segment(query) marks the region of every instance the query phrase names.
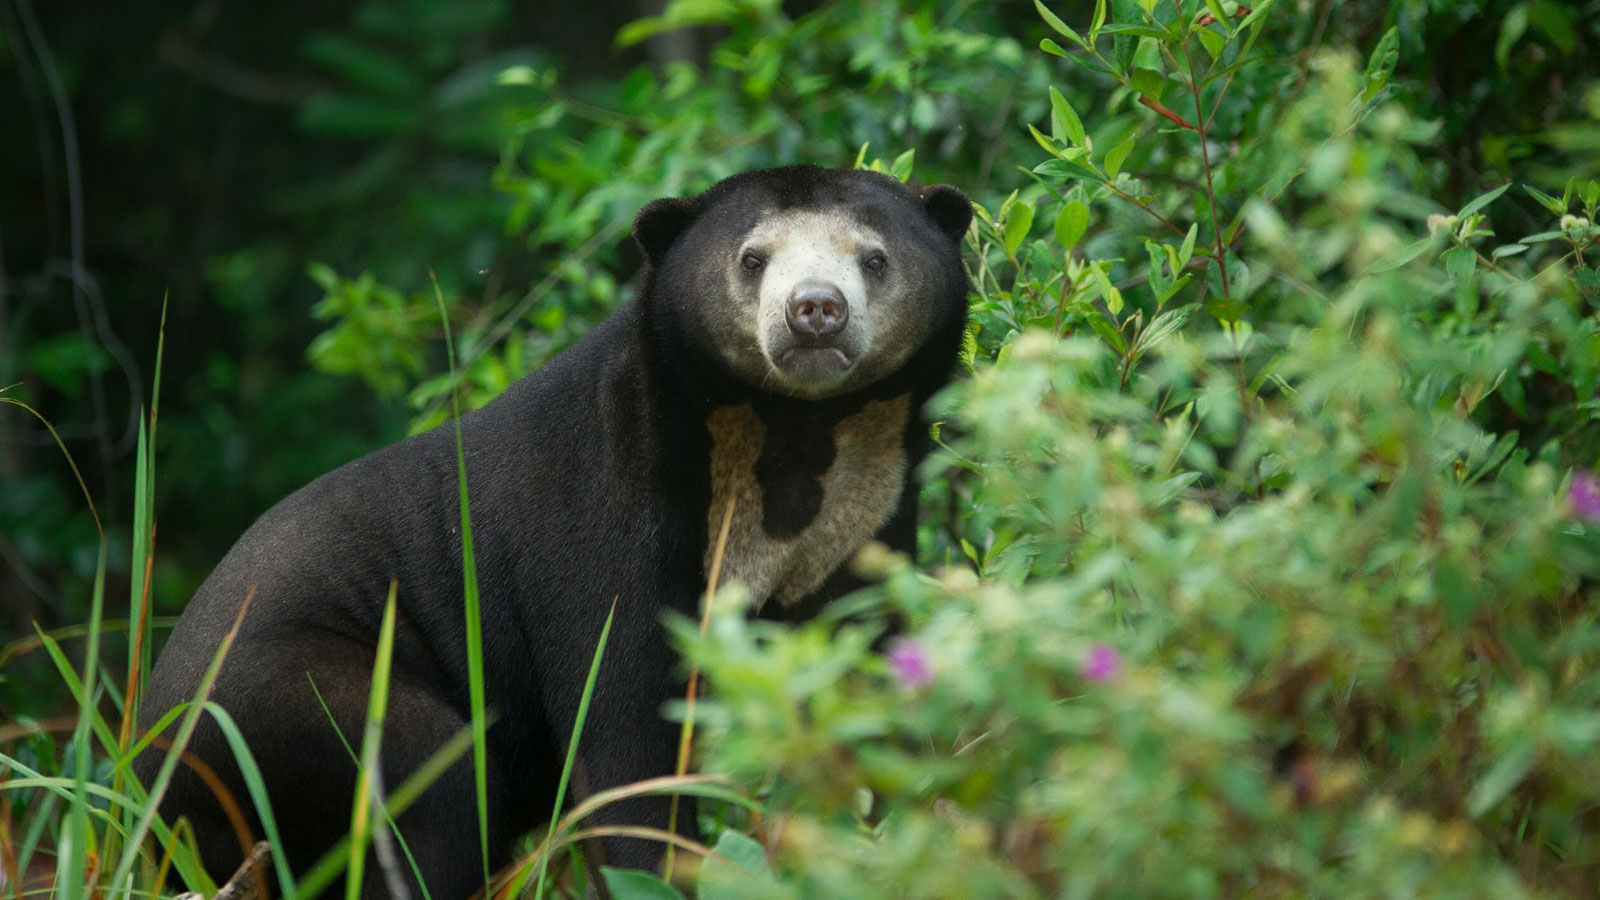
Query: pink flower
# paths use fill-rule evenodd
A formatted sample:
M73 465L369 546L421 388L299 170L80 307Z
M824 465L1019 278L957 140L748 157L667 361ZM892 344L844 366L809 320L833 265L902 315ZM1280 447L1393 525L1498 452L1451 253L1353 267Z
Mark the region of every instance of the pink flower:
M1121 660L1117 651L1108 645L1101 643L1091 645L1080 667L1081 674L1090 681L1101 683L1112 681L1118 676L1121 668Z
M1581 470L1574 473L1569 488L1569 495L1574 514L1579 517L1594 522L1600 522L1600 481L1593 473Z
M908 691L923 687L931 683L935 677L932 662L924 649L914 640L907 638L901 638L894 641L888 655L889 662L902 689Z

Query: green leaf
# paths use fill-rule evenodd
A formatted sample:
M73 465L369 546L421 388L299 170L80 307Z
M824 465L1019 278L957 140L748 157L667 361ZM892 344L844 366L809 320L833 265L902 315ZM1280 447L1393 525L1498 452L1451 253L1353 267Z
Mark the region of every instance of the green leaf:
M1380 87L1388 83L1398 61L1399 49L1398 27L1391 27L1380 40L1370 58L1365 74L1369 87L1369 95L1374 87Z
M903 183L909 179L913 169L915 152L914 148L905 151L896 157L892 162L889 169L889 174Z
M1052 39L1046 38L1041 40L1040 45L1040 49L1053 55L1064 58L1072 58L1068 52Z
M1494 51L1494 57L1498 68L1503 71L1507 68L1511 49L1523 36L1527 30L1529 19L1529 8L1524 4L1513 8L1502 20Z
M1196 244L1198 223L1193 223L1188 231L1178 254L1178 269L1186 268L1192 258Z
M1062 154L1063 158L1048 160L1031 170L1037 175L1063 179L1087 179L1103 183L1106 179L1098 172L1079 161L1065 158L1067 154ZM1073 152L1078 153L1084 152L1083 148L1078 148Z
M1490 769L1474 786L1467 796L1467 812L1474 817L1482 816L1491 809L1525 777L1535 761L1535 754L1531 745L1525 741L1517 744L1501 755Z
M1530 249L1527 245L1518 243L1498 247L1493 251L1492 258L1497 259L1508 257L1520 254Z
M1467 283L1474 274L1477 262L1475 251L1471 248L1458 246L1450 249L1443 254L1442 261L1447 272L1458 285Z
M1033 222L1034 216L1034 210L1032 205L1024 202L1017 202L1010 211L1005 221L1004 234L1005 249L1008 257L1014 257L1017 249L1026 238Z
M1208 299L1203 306L1204 311L1221 322L1230 324L1238 321L1248 309L1248 304L1240 300L1222 297Z
M1087 317L1091 327L1106 343L1110 345L1120 354L1126 354L1127 346L1125 338L1115 327L1108 318L1096 310Z
M1164 265L1166 261L1167 247L1155 241L1146 239L1144 242L1149 259L1149 268L1147 274L1148 281L1153 293L1159 296L1170 285L1170 279L1164 270Z
M1572 19L1575 11L1569 9L1567 3L1554 0L1533 0L1531 14L1533 24L1563 54L1570 54L1577 46L1577 36Z
M1184 326L1198 306L1194 303L1161 312L1139 336L1136 347L1142 352L1147 351L1158 345Z
M1119 290L1109 280L1104 265L1097 264L1090 267L1100 293L1107 307L1113 316L1120 314L1123 307L1123 299Z
M1056 217L1054 224L1055 237L1062 248L1069 251L1078 243L1086 232L1090 217L1088 206L1080 201L1070 201L1063 204Z
M1524 185L1524 190L1537 200L1543 206L1554 215L1559 216L1566 214L1568 204L1538 190L1528 185Z
M1274 4L1276 0L1263 0L1254 5L1251 11L1238 25L1239 29L1250 28L1268 12ZM1244 51L1248 52L1249 48L1248 43Z
M1230 250L1225 255L1229 286L1232 292L1241 297L1247 296L1249 292L1250 276L1250 270L1245 261Z
M1223 7L1220 0L1204 0L1207 8L1211 15L1223 29L1229 28L1229 17L1227 12Z
M1087 50L1088 46L1082 37L1051 11L1039 0L1035 0L1035 8L1048 26L1058 33ZM1067 55L1063 53L1058 55Z
M1121 170L1122 165L1137 142L1137 133L1130 133L1123 141L1107 152L1104 161L1104 166L1107 176L1114 181Z
M1187 472L1162 481L1157 488L1157 495L1154 505L1159 508L1167 505L1178 498L1185 489L1200 479L1202 472Z
M644 871L616 869L609 867L602 867L602 876L613 900L684 900L683 894L653 874Z
M1207 52L1214 60L1221 57L1227 46L1227 37L1212 30L1208 27L1196 29L1196 35Z
M1163 29L1141 24L1111 24L1102 29L1102 33L1114 35L1126 35L1136 37L1146 37L1167 42L1174 42L1173 35Z
M1510 182L1482 195L1470 202L1459 211L1458 217L1463 218L1482 209L1503 194L1510 188Z
M1113 61L1118 72L1126 73L1131 67L1138 44L1138 36L1124 32L1114 34L1113 51ZM1111 18L1114 23L1133 25L1143 21L1143 12L1136 0L1111 0Z
M1062 155L1061 150L1050 138L1046 136L1030 123L1027 127L1030 133L1041 148L1055 157L1059 159Z
M1130 75L1130 84L1134 90L1143 95L1159 100L1166 83L1165 75L1154 70L1142 67L1135 67Z
M1049 86L1052 120L1052 136L1057 140L1065 139L1075 146L1082 146L1085 142L1085 130L1080 118L1067 100L1054 86Z
M697 897L701 900L743 900L750 895L749 885L754 882L771 884L774 880L764 848L759 842L736 830L728 829L721 834L713 850L723 859L712 858L705 861L700 871L697 888Z
M723 831L713 849L714 852L748 871L756 873L770 873L770 868L765 849L758 841L739 831L730 829Z

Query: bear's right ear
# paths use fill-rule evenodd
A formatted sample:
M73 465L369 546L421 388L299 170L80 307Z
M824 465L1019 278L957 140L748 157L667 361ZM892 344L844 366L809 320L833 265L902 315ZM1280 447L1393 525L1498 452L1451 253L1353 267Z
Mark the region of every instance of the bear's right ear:
M698 213L695 203L691 200L679 198L667 198L653 201L642 208L636 217L633 227L633 236L648 262L653 266L658 265L672 245L691 225Z
M958 242L965 236L973 216L971 200L960 190L950 185L939 184L925 187L920 192L925 208L939 229Z

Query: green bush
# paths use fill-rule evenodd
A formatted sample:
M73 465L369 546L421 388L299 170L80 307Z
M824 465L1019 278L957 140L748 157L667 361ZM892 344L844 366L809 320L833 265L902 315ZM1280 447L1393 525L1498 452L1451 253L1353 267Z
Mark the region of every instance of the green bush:
M1398 41L1391 32L1365 61L1335 49L1297 60L1265 50L1273 9L1152 2L1079 33L1040 7L1057 34L1043 48L1116 81L1110 100L1146 109L1102 124L1051 88L1050 134L1033 134L1046 155L1015 194L977 213L972 375L940 400L945 453L928 465L930 507L956 511L923 529L932 573L874 554L859 564L888 575L874 599L907 615L912 626L886 659L869 652L874 628L823 623L796 629L745 620L735 594L705 636L680 622L679 639L715 688L706 707L707 765L764 792L777 879L752 876L737 897L1591 896L1600 872L1600 678L1600 505L1594 482L1600 319L1595 281L1597 183L1573 179L1560 193L1503 185L1451 212L1428 199L1428 146L1437 129L1388 99ZM1493 234L1492 217L1516 193L1542 206L1547 230L1512 242Z

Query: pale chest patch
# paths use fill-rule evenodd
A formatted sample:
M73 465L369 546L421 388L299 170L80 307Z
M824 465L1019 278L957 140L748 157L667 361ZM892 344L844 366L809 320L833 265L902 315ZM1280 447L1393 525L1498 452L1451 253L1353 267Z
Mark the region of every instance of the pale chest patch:
M720 574L721 583L740 581L748 587L752 604L758 606L770 598L787 606L817 589L836 568L864 545L891 517L901 501L906 465L903 441L911 410L908 394L890 400L870 402L858 412L841 419L832 429L832 460L818 477L808 472L797 477L814 478L820 485L820 502L792 504L786 484L773 484L784 472L769 473L771 453L763 460L769 432L749 403L716 409L706 421L711 437L711 499L704 567L708 573L728 503L735 505ZM787 503L815 513L797 518L793 509L767 509L769 503Z

